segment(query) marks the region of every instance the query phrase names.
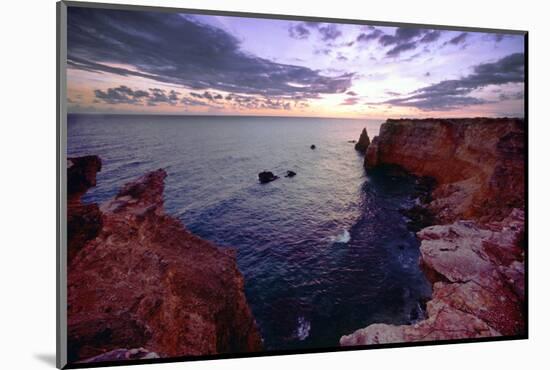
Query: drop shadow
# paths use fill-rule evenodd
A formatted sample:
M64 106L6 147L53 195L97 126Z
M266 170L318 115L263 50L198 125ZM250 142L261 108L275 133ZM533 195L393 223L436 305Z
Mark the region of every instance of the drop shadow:
M41 353L43 354L34 354L34 358L35 358L43 363L52 367L56 367L56 355L51 353L46 353L48 354Z

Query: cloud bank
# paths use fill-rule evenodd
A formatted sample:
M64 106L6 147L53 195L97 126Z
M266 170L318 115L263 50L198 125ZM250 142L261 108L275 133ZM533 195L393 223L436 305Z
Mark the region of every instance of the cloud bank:
M501 85L519 83L524 83L525 77L525 59L523 53L514 53L502 58L496 62L479 64L473 68L473 73L462 78L456 79L444 80L414 91L406 97L387 100L381 103L396 106L414 107L426 111L432 110L437 111L448 110L470 105L491 103L491 101L468 95L477 90L492 85Z
M251 55L241 50L239 40L224 30L199 22L187 16L176 14L69 7L68 12L68 65L73 68L100 73L111 73L123 76L135 76L194 89L213 89L242 94L258 94L266 97L299 96L306 94L332 94L344 92L350 87L353 73L348 73L337 76L324 76L318 71L305 67L279 63ZM336 25L314 23L310 28L316 29L322 36L323 40L337 39L341 33Z

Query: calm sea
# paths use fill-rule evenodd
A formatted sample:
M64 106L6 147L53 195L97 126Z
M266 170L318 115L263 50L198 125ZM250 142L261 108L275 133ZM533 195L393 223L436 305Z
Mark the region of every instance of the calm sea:
M236 248L239 268L244 275L247 298L260 328L267 349L281 349L337 346L340 337L375 322L402 324L414 322L422 317L421 302L431 295L430 287L418 266L419 243L406 226L406 219L398 211L413 204L414 179L379 175L366 175L362 158L348 141L357 140L362 128L366 127L370 137L377 135L381 121L307 118L98 115L68 115L68 156L95 154L103 159L103 169L98 175L98 185L85 196L85 201L101 202L115 195L121 185L149 171L163 167L167 172L165 202L167 212L180 219L190 231L219 245ZM263 170L270 170L282 178L267 184L259 184L257 174ZM288 169L298 174L292 178L283 177Z

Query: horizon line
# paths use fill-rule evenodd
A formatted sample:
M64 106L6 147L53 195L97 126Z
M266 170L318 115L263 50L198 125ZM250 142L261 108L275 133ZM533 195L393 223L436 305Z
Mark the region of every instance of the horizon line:
M384 120L421 119L465 119L486 118L497 119L510 118L525 119L525 115L495 116L467 116L445 117L430 116L428 117L404 117L406 116L394 117L389 116L382 118L360 118L331 116L304 116L282 115L249 115L227 114L194 114L150 113L145 113L139 112L133 113L111 112L67 112L67 116L72 115L85 115L108 116L154 116L177 117L227 117L250 118L296 118L319 119L333 119L356 120Z

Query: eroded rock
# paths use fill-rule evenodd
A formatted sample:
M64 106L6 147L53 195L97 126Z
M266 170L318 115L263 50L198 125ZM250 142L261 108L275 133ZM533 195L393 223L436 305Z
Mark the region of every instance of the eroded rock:
M440 224L423 228L416 235L421 240L419 264L433 284L433 295L426 308L426 319L410 325L373 324L341 338L340 345L360 345L472 338L507 335L514 336L525 334L525 318L524 223L524 165L524 122L519 119L494 119L478 118L443 120L389 120L382 125L380 135L374 138L365 155L365 167L369 170L382 166L397 165L418 176L427 176L436 180L436 185L430 197L424 199L428 211L436 217L431 222ZM420 213L419 223L428 220L418 208L411 216L416 217Z
M478 219L484 222L495 220L501 220L508 215L513 208L522 208L524 204L524 143L525 129L523 120L514 118L474 118L470 119L454 119L388 120L381 126L379 135L375 137L369 146L365 158L365 166L367 170L382 165L399 165L412 174L433 177L437 182L437 186L433 193L434 200L429 206L442 222L451 222L461 218Z
M81 196L90 188L96 185L96 173L101 170L101 161L99 157L95 156L78 157L68 158L67 163L67 229L68 239L67 243L68 257L69 263L74 257L84 246L86 242L96 237L100 232L102 225L102 214L97 203L85 204L81 202Z
M461 221L448 225L437 225L426 228L419 232L422 265L427 270L427 276L434 282L432 299L427 303L427 319L412 325L402 325L374 324L341 338L340 345L351 345L470 338L505 335L519 335L525 333L524 302L524 272L523 251L518 242L523 231L523 212L515 209L509 217L499 223L493 223L491 228L481 228L471 221ZM506 260L494 254L494 249L506 251Z
M233 250L216 246L188 232L180 222L164 212L163 198L165 170L156 170L123 186L115 198L101 205L102 225L97 236L87 242L68 264L68 346L69 362L92 358L99 360L119 356L123 352L110 352L126 348L144 348L161 356L201 355L258 351L262 348L261 339L244 294L244 280L237 267Z
M122 349L118 349L107 352L85 360L80 361L77 363L93 363L111 361L122 361L135 360L142 359L140 360L160 358L160 357L157 353L149 351L143 348L126 349L124 348Z
M366 153L367 149L370 144L370 139L366 130L366 128L364 128L361 133L359 139L355 145L355 150L356 150L362 153Z

